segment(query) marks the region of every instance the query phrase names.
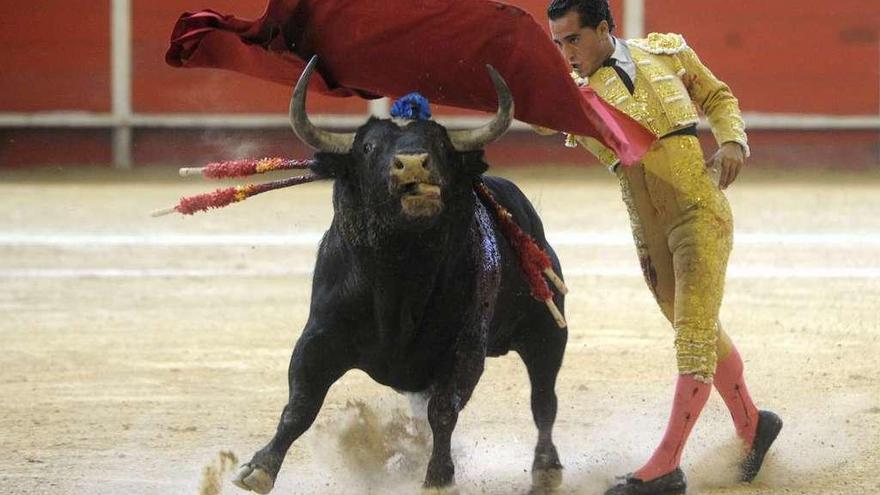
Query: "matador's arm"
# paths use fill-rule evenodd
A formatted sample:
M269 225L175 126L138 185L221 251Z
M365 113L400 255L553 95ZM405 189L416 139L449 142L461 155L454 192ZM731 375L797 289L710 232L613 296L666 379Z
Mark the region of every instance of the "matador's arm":
M717 78L700 60L696 53L690 47L686 47L675 55L685 72L681 77L693 101L703 112L707 116L713 133L719 146L727 142L735 142L741 144L746 157L750 154L745 128L738 102L727 84Z

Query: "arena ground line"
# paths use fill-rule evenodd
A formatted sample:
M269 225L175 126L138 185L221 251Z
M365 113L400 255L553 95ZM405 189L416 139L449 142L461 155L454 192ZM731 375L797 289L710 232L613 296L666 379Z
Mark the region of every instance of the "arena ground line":
M144 268L10 268L0 269L0 278L7 279L94 279L161 278L175 279L180 278L246 278L311 276L313 270L309 267L297 269L220 269L206 268L202 269ZM880 279L880 267L795 267L733 266L728 269L728 279ZM615 277L620 278L643 277L638 268L597 266L583 266L564 271L567 279L589 277Z
M266 233L221 234L187 234L170 232L158 233L95 233L81 232L59 233L22 233L10 232L0 233L0 247L44 246L49 247L78 248L128 246L147 246L164 247L187 246L293 246L312 247L317 246L323 235L323 231L304 231L288 234ZM880 246L880 233L855 233L849 232L803 233L744 232L735 234L734 244L739 245L831 246L836 247L871 247ZM548 234L548 239L552 246L597 246L601 247L618 246L632 246L631 234L623 232L561 231Z

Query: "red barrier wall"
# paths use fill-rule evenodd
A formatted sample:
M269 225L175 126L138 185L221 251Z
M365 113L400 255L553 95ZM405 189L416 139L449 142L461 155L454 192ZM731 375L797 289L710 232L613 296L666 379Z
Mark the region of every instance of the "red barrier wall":
M28 112L46 110L82 110L105 112L110 110L110 23L109 2L96 2L92 0L46 0L20 5L9 4L2 11L2 28L0 32L0 112ZM77 14L76 22L71 22L70 16L73 11Z
M832 114L877 114L880 109L880 0L838 0L831 2L816 0L781 1L745 0L723 3L723 8L711 9L706 7L722 4L703 0L685 0L667 1L647 0L646 5L646 31L684 33L688 42L717 75L731 85L745 111Z

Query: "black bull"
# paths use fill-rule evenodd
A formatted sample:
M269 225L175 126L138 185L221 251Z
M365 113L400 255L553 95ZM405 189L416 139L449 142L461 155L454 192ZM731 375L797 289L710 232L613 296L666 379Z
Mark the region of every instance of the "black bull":
M362 369L376 381L402 392L423 394L428 400L427 416L433 436L433 448L423 486L443 489L455 483L449 442L460 411L464 408L482 373L486 356L498 356L515 349L526 365L531 385L531 409L539 433L532 470L534 479L557 486L561 479L561 465L551 436L557 410L555 383L567 340L567 330L559 328L544 304L532 298L516 254L474 192L474 182L482 180L525 232L550 254L555 271L561 274L558 259L546 241L540 218L522 192L510 181L482 175L487 169L481 148L508 129L513 105L504 81L490 68L499 96L499 114L483 128L467 131L449 131L433 121L404 122L372 119L352 134L331 133L314 127L304 111L305 92L315 60L298 83L290 106L293 128L304 141L319 150L312 172L335 180L333 194L334 218L320 245L315 266L309 318L292 354L289 369L289 397L274 436L233 479L238 486L265 494L271 490L288 448L314 421L330 386L350 369ZM563 310L563 297L559 294L554 301Z

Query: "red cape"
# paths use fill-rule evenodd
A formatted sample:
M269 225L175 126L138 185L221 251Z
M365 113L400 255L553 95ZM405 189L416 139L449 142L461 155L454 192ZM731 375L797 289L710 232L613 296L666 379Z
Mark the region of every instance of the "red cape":
M487 0L269 0L265 14L254 22L208 10L183 14L174 27L165 62L176 67L204 67L228 69L290 86L296 82L311 55L318 54L321 60L312 81L312 88L331 96L398 97L416 90L435 103L494 113L497 105L495 91L484 65L492 64L506 80L514 96L516 118L531 124L597 138L613 150L625 165L639 161L656 137L636 122L601 99L589 88L578 88L568 74L569 69L548 36L528 13L515 6Z

